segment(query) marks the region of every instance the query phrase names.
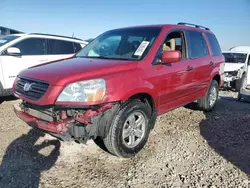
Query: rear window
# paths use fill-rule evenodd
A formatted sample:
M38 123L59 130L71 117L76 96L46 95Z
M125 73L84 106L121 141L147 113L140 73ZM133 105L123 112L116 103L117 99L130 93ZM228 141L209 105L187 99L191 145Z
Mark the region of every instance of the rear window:
M14 36L8 35L10 36L4 36L0 37L0 47L8 43L9 42L10 42L20 37L18 36Z
M215 35L210 33L206 33L208 39L211 47L212 49L213 55L216 56L221 55L222 51L221 53L221 49L217 39L216 39Z

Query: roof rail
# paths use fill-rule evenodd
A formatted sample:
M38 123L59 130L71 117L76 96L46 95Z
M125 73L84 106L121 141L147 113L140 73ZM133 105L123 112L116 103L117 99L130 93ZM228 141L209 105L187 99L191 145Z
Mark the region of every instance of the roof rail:
M29 33L29 35L33 35L31 34L36 35L41 35L48 36L59 37L71 39L74 39L84 41L82 39L78 38L65 36L59 35L50 34L38 33Z
M188 23L183 22L179 22L178 25L182 25L191 26L195 26L197 28L202 28L206 30L211 30L209 28L199 25Z

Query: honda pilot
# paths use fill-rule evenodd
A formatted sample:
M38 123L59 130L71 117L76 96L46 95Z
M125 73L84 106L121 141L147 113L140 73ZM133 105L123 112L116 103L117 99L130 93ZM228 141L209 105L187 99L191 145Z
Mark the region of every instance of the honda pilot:
M134 156L141 151L148 139L150 131L154 128L157 116L197 100L199 108L209 112L215 107L218 96L218 89L223 85L224 75L224 57L221 52L220 46L214 34L207 27L185 23L130 27L111 30L100 35L92 41L71 58L28 68L19 73L13 86L13 94L21 100L20 104L14 105L14 110L18 117L32 126L40 129L62 140L74 141L78 143L84 143L92 138L97 144L114 155L125 158Z

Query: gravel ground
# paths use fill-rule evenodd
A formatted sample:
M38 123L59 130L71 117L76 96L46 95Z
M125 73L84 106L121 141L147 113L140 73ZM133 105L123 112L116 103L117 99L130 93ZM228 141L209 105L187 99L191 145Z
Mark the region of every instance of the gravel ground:
M75 143L61 142L39 131L31 129L14 115L12 105L18 101L11 98L5 98L0 105L0 188L17 187L30 187L35 188L60 187L139 187L208 187L212 188L219 187L250 187L250 112L250 103L240 102L236 100L237 93L221 91L219 100L215 110L209 114L197 110L195 105L179 108L159 117L155 129L151 132L148 144L137 156L131 159L123 159L112 156L99 149L93 142L89 142L85 145L80 145Z

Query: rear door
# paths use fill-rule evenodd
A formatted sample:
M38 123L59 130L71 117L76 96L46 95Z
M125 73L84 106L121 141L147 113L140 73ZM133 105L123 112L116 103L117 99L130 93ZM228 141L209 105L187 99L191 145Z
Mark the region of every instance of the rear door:
M192 65L194 69L194 75L192 79L193 87L193 92L196 93L207 88L210 81L210 76L212 69L212 65L210 66L211 57L209 53L208 47L203 33L199 32L200 31L188 30L190 31L186 31L187 35L188 51L188 56L190 61L192 61Z
M15 47L19 49L21 51L21 55L16 56L10 55L8 55L6 51L4 51L1 57L4 81L5 90L6 89L12 88L12 86L16 77L20 71L29 67L43 63L45 59L47 51L47 46L46 39L42 38L37 38L33 37L35 38L28 38L18 42L10 47Z
M48 55L47 57L48 61L53 61L62 59L71 57L72 56L77 52L79 51L81 47L80 44L69 41L67 41L56 39L48 39Z

